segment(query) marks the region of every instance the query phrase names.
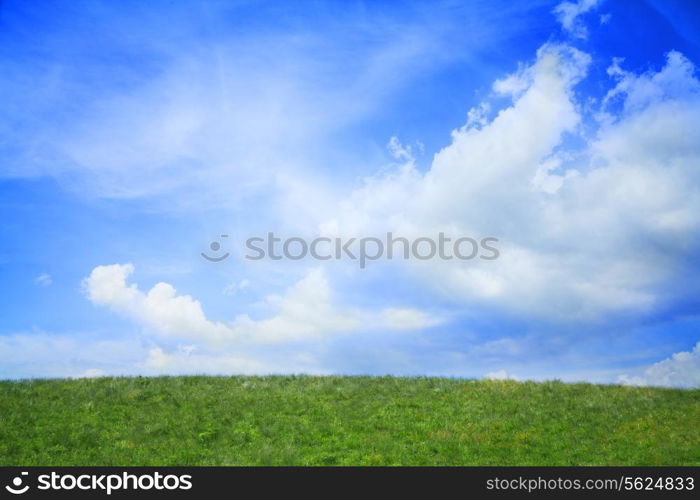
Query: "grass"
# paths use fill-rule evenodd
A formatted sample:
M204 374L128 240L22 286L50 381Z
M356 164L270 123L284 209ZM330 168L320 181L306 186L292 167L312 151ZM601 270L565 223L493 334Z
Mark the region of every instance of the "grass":
M681 390L576 384L462 380L430 378L277 376L273 377L183 377L0 381L0 465L490 465L700 465L700 390Z

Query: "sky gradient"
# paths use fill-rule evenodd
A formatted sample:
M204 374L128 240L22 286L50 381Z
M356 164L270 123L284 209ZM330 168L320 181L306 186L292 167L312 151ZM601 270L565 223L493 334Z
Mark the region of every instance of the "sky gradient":
M700 5L691 1L632 0L415 2L243 2L7 1L0 9L0 378L73 377L125 374L240 373L378 374L508 378L695 387L700 385L700 109ZM376 237L391 232L409 238L447 234L499 238L498 260L376 260L361 270L353 260L248 260L244 241L271 231L283 237ZM230 257L216 264L200 257L216 240Z

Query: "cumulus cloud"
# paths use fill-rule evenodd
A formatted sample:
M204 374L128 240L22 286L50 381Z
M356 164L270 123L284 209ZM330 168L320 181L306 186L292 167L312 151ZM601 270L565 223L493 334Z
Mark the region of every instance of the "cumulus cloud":
M322 269L312 270L302 279L292 286L281 296L270 295L265 302L278 312L270 318L255 320L246 315L240 315L228 323L208 320L199 301L188 295L179 295L172 285L162 282L155 285L147 292L141 291L136 284L130 284L126 281L135 269L132 264L117 264L96 267L83 282L83 288L88 299L95 304L107 307L127 315L149 329L161 334L175 338L200 341L215 345L239 343L281 342L323 338L330 333L380 329L395 330L421 329L441 323L439 318L425 312L407 308L388 308L376 312L335 306L331 299L331 293L327 278Z
M491 262L409 261L404 265L431 291L463 306L483 305L520 316L530 321L592 323L626 314L642 315L665 310L697 288L697 276L691 264L700 240L700 179L696 166L700 161L700 98L694 65L679 53L671 52L661 70L637 74L625 71L620 60L611 65L612 88L595 115L586 115L576 96L575 85L585 76L591 57L567 45L546 44L538 51L536 59L493 86L500 93L510 96L513 102L489 119L490 105L486 102L470 115L468 123L452 133L452 143L436 154L427 173L419 172L410 150L393 137L388 146L397 163L394 169L366 179L363 186L350 194L327 219L319 219L319 232L330 235L369 235L392 230L410 238L443 231L449 234L499 237L500 259ZM213 345L272 343L326 339L330 334L361 331L419 329L437 325L442 319L423 311L398 307L369 311L340 306L333 302L327 275L318 268L280 294L267 296L264 303L276 313L260 320L243 314L227 322L209 320L197 299L179 294L169 283L159 283L147 292L128 282L133 265L98 266L84 282L89 300L128 315L146 328L169 337ZM585 145L572 151L564 147L567 135L579 135ZM163 353L168 360L195 363L181 353ZM580 135L583 121L598 127L594 135ZM163 357L155 350L150 363L155 367Z
M619 375L618 382L625 385L646 386L665 386L685 388L696 388L700 387L700 342L698 342L691 351L684 351L673 354L671 357L656 363L644 369L641 375Z
M700 213L700 178L696 167L700 161L700 94L692 63L675 51L670 53L662 70L636 75L621 70L617 61L611 70L614 85L595 117L585 115L573 89L585 75L591 57L570 46L546 44L539 50L535 61L495 84L494 89L511 96L514 104L498 112L491 122L482 117L453 132L452 143L437 154L425 175L416 170L410 157L394 171L369 179L341 205L338 216L320 226L345 234L364 234L389 230L408 235L433 235L441 230L451 234L499 237L500 259L490 262L412 261L407 264L431 287L455 301L472 305L481 303L510 311L532 320L563 321L598 320L609 315L646 314L663 309L675 300L669 292L673 287L681 297L696 286L691 261L700 237L700 222L693 214ZM564 148L566 136L577 135L586 145L572 150ZM591 137L581 134L583 119L598 129ZM620 109L616 114L608 111L613 105Z
M579 17L598 6L601 0L579 0L577 1L565 1L557 5L553 12L562 26L562 28L576 38L585 39L588 35L588 31L585 25L581 21ZM603 22L601 16L601 24Z
M83 288L89 300L97 305L106 306L124 313L141 322L146 326L167 335L180 336L186 335L190 337L213 342L228 339L234 335L230 327L220 322L211 322L206 318L199 302L188 295L178 295L172 285L162 282L156 284L145 294L134 284L127 284L127 279L134 271L133 264L116 265L97 266L83 282Z

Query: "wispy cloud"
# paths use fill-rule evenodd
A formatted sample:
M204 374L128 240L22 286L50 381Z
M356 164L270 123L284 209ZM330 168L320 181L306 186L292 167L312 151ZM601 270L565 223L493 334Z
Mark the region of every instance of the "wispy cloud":
M39 275L34 280L36 284L43 287L47 287L51 285L53 281L51 275L50 275L46 273L43 273Z
M553 11L564 30L568 32L576 38L585 39L589 36L587 28L580 18L582 15L595 8L603 1L601 0L579 0L577 1L564 1L557 5ZM601 17L601 24L603 24L603 17Z

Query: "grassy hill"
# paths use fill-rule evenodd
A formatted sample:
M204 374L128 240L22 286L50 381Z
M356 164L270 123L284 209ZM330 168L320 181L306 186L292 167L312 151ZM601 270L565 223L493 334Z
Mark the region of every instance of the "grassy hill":
M700 390L680 390L575 384L461 380L429 378L322 377L181 377L11 381L0 382L0 465L344 465L700 465Z

